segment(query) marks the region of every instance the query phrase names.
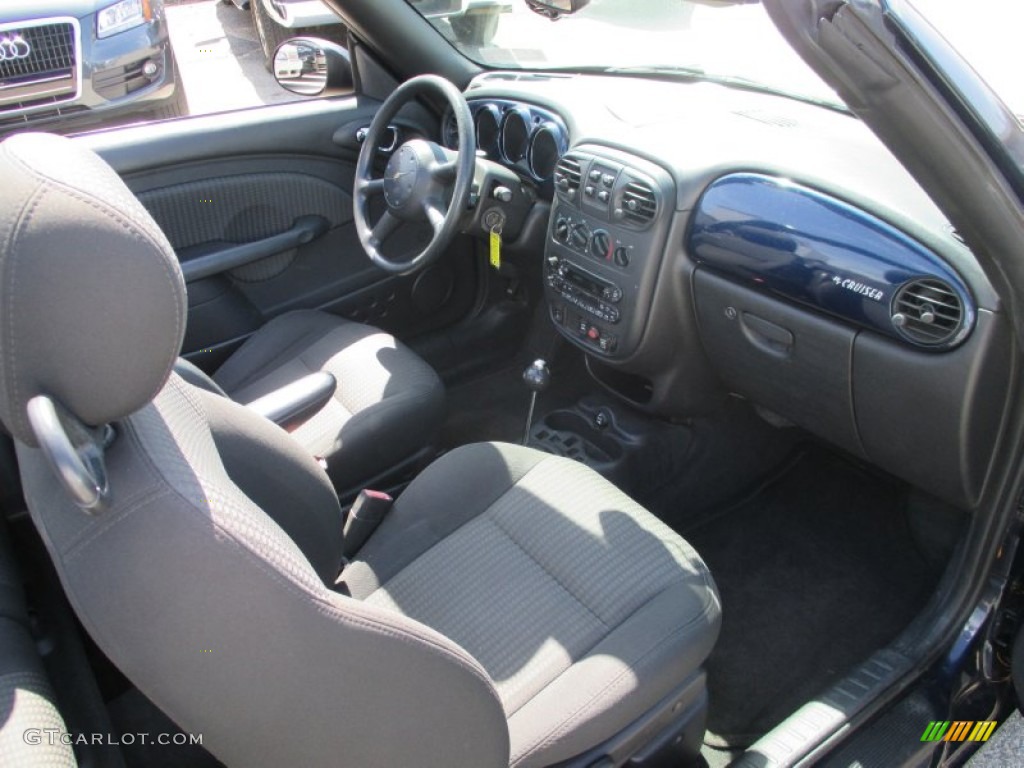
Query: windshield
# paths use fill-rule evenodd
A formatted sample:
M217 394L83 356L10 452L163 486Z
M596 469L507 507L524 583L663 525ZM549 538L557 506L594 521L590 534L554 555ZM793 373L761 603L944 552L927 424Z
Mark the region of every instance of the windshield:
M576 14L553 21L531 11L523 0L464 0L469 7L459 15L432 15L426 2L412 4L466 56L491 69L594 69L656 71L663 74L691 71L715 77L744 80L818 101L841 104L837 96L806 65L779 34L761 5L716 6L682 0L595 0Z
M417 9L468 58L493 69L634 71L639 74L653 72L666 76L689 73L753 85L818 102L842 106L838 96L790 49L760 4L716 5L713 0L595 0L575 14L553 21L531 11L524 0L457 0L444 6L444 0L409 0ZM981 21L962 0L913 0L915 6L958 48L1018 114L1024 111L1024 95L1016 67L1008 67L1007 31L994 41L992 25L983 21L1012 12L1014 21L1024 16L1024 3L1019 0L979 0L986 8ZM1000 28L1018 30L1020 25L1008 24Z

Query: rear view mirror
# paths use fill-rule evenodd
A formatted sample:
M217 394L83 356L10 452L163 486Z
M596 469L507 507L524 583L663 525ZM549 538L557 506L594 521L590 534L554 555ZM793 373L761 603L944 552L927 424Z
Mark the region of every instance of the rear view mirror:
M279 45L273 59L273 74L279 85L290 92L305 96L331 96L348 94L354 90L352 70L348 50L334 43L316 38L292 38Z
M550 19L555 20L564 15L574 14L589 4L590 0L525 0L531 10Z

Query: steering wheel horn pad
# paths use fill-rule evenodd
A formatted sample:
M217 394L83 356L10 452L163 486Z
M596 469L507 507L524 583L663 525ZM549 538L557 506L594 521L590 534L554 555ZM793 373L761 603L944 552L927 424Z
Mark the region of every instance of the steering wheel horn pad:
M445 180L450 174L444 173L456 156L435 143L420 139L413 139L402 145L389 161L383 177L383 194L391 213L403 219L415 218L422 214L425 201L443 199L449 185Z
M394 212L400 212L413 196L414 188L418 186L420 180L421 168L415 149L408 144L401 147L390 160L385 170L383 192L389 208Z

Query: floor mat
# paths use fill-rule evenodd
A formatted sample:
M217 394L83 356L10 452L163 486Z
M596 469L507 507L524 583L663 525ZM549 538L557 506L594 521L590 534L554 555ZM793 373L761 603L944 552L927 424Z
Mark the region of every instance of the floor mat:
M447 394L448 414L442 429L440 441L443 448L450 449L464 444L482 441L501 441L517 443L523 439L530 397L530 393L522 379L523 370L531 362L527 357L516 360L508 367L481 378L450 388ZM539 417L548 411L571 404L584 392L594 387L585 371L582 356L573 350L568 350L550 363L552 376L550 388L538 395L535 416Z
M820 449L808 449L777 479L748 500L722 514L678 529L707 562L720 590L723 607L722 633L708 663L710 703L707 743L730 747L747 746L824 688L894 638L923 606L940 575L917 551L905 519L903 486L858 468Z

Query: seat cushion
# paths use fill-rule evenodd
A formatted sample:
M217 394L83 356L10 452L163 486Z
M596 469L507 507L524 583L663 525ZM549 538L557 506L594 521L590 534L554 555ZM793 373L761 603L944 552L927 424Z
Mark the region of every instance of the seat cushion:
M712 578L699 556L683 539L607 481L581 464L522 447L500 444L478 444L453 451L429 467L411 484L353 563L344 570L339 587L352 596L418 620L457 642L479 661L493 679L510 725L512 766L545 765L573 757L617 734L694 674L710 652L719 631L720 605Z
M443 418L444 388L434 370L414 353L381 330L319 311L301 310L278 316L254 334L214 373L214 381L238 402L248 403L315 371L328 371L338 380L334 396L320 411L291 434L315 456L327 458L332 479L338 489L348 489L384 471L430 444Z

